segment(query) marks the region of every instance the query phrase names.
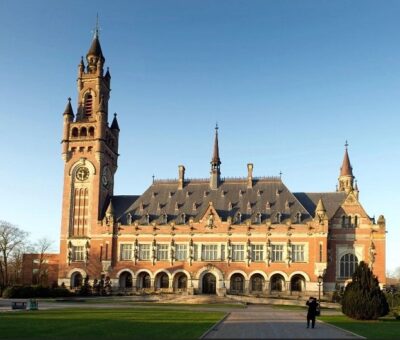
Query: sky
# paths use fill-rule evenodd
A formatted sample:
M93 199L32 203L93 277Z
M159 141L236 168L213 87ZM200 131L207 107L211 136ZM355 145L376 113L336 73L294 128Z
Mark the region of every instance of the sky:
M194 0L101 1L3 0L0 4L0 119L0 179L0 220L6 220L29 232L32 241L45 236L53 240L57 252L60 228L63 175L63 162L61 157L62 115L69 96L77 109L77 64L89 49L98 12L100 25L100 39L106 63L110 67L112 88L109 113L117 112L120 128L119 165L115 180L115 194L142 194L151 183L152 178L176 178L179 164L185 165L187 177L204 178L209 176L214 127L218 121L222 177L246 177L246 163L253 162L255 176L277 176L281 172L284 183L293 192L316 192L335 191L346 140L349 144L349 155L360 191L360 201L371 217L383 214L387 221L387 271L400 266L398 255L400 216L399 212L400 124L400 1L322 1L284 1Z

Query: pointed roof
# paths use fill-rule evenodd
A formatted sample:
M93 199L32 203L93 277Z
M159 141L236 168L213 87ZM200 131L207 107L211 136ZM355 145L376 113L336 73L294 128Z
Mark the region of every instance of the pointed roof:
M341 169L340 170L340 176L353 176L351 164L349 159L348 150L348 144L346 140L345 147L345 152Z
M114 117L112 122L111 127L112 130L116 130L120 131L120 130L117 119L117 115L118 114L114 113Z
M218 124L216 124L215 131L215 136L213 152L213 156L211 161L211 165L212 164L220 165L221 163L219 155L218 135Z
M92 55L100 57L100 56L103 57L103 55L99 39L97 34L95 34L91 45L88 51L87 56Z
M114 216L114 209L111 198L110 201L110 202L106 211L106 215L110 216Z
M64 112L63 115L70 115L74 116L73 109L71 103L71 99L69 96L68 101L68 103L67 104Z
M322 198L320 198L317 204L316 208L316 212L322 212L326 213L326 209L323 202Z

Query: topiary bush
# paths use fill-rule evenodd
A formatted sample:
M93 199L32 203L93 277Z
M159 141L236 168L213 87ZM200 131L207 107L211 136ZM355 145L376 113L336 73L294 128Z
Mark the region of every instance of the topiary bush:
M342 298L342 312L346 315L354 319L361 320L375 320L382 316L388 315L389 307L385 296L381 289L380 289L378 280L365 262L361 261L352 276L352 281L347 285Z

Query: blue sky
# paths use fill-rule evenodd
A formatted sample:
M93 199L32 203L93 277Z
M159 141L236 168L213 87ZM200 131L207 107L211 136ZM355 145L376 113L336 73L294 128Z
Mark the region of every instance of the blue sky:
M77 67L81 55L85 55L90 44L97 11L100 18L102 48L112 76L110 112L117 112L121 130L119 167L116 177L115 194L141 194L150 184L153 173L158 178L177 177L177 164L185 164L187 177L208 177L215 121L220 125L220 151L223 176L245 176L247 162L253 162L255 176L278 175L282 170L284 181L291 191L334 191L343 155L345 139L349 141L350 158L359 184L361 201L370 216L386 215L388 228L387 251L387 270L400 266L397 256L400 220L397 204L400 190L399 172L400 160L399 114L400 64L400 1L206 1L10 1L0 2L0 73L2 77L0 84L0 147L2 158L0 169L0 219L7 220L30 232L32 239L47 236L53 239L57 251L60 225L63 166L61 157L62 113L70 95L76 107L76 89Z

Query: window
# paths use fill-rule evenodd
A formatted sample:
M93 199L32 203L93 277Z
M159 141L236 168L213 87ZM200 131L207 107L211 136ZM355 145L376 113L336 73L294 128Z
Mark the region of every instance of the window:
M305 245L292 245L292 261L295 262L303 262L305 261L304 246Z
M272 256L271 258L272 262L282 262L283 260L283 245L276 245L276 244L271 246Z
M157 247L157 260L167 260L168 258L168 244L158 244Z
M175 247L176 250L175 255L176 260L178 260L182 261L186 260L187 256L187 245L185 244L176 244Z
M255 222L257 224L261 224L261 213L257 213L256 215Z
M72 247L73 255L73 261L84 261L84 247L82 246L74 246Z
M276 216L276 223L280 224L281 222L281 217L282 217L281 213L277 213Z
M232 261L244 261L244 245L234 245L236 244L232 245Z
M217 260L218 259L217 255L218 251L218 245L212 244L208 244L206 245L202 245L202 260L207 261L213 260Z
M301 224L301 218L302 216L300 212L299 211L296 215L296 222L297 224Z
M92 111L93 99L91 94L87 94L85 100L85 113L87 116L92 114Z
M123 260L131 260L132 258L132 244L121 244L120 249L120 259Z
M358 217L356 214L354 217L354 227L358 227L359 221Z
M343 214L341 224L342 224L342 228L345 228L346 226L346 218Z
M150 244L139 244L139 260L150 260Z
M264 249L263 245L260 245L254 244L252 245L251 246L251 251L252 261L263 261L264 257Z
M355 270L358 263L358 260L356 256L350 253L343 255L340 260L340 277L342 278L346 278L351 277Z
M319 244L319 262L322 262L323 254L323 249L322 244Z

